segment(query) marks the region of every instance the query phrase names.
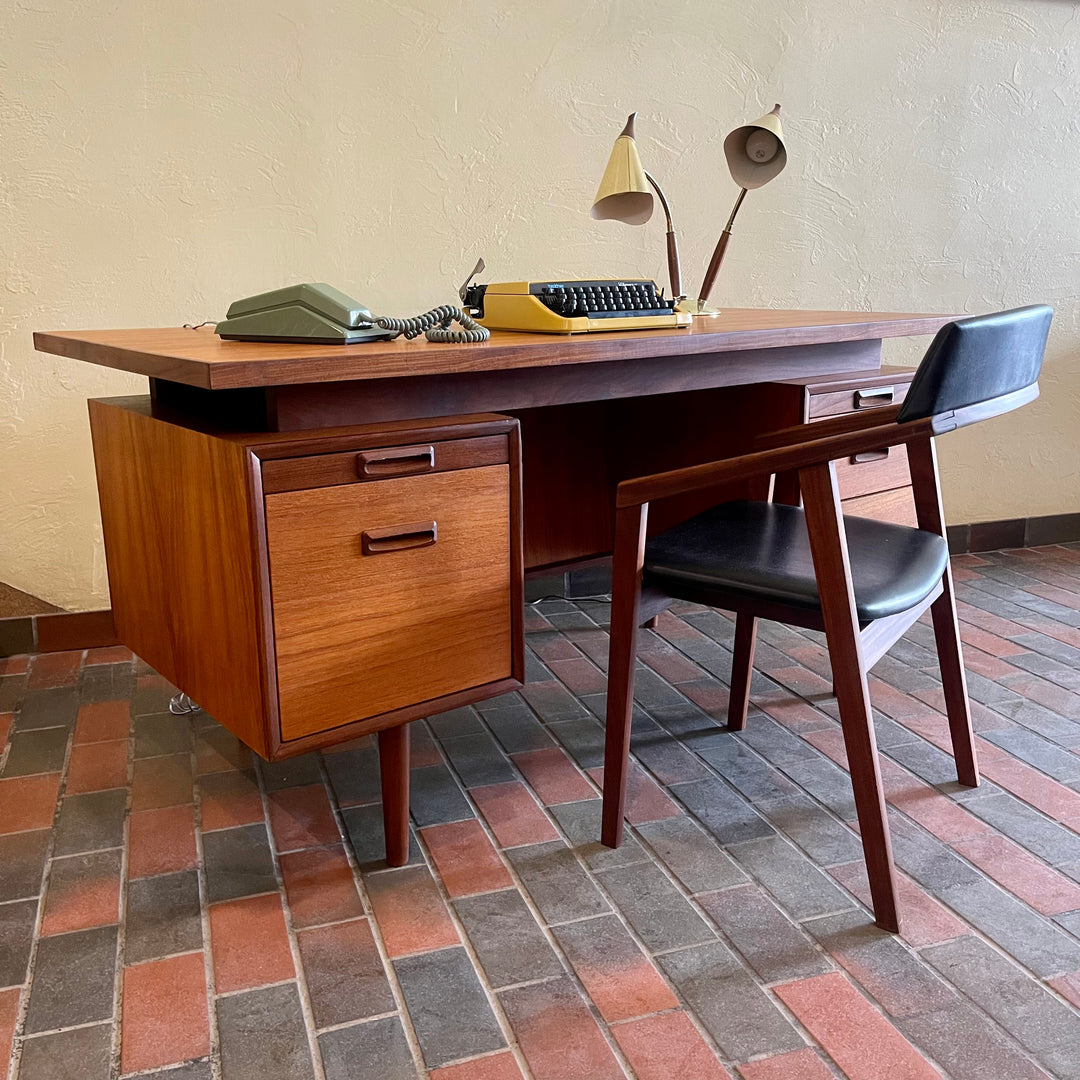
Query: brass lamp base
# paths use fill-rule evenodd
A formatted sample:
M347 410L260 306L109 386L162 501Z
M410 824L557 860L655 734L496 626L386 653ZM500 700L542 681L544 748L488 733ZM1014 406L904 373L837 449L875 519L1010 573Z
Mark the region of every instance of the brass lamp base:
M723 314L722 310L705 301L689 298L683 298L676 306L675 311L683 313L687 313L697 317L703 317L714 318Z

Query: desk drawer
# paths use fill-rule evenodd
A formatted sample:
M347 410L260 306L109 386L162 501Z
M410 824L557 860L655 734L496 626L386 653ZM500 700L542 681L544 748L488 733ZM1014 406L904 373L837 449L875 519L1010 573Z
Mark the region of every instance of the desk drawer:
M841 506L843 515L865 517L913 527L918 527L910 486L843 500Z
M835 464L838 489L844 513L902 524L915 525L914 507L911 494L906 446L894 446L886 450L837 460ZM871 372L823 380L807 386L806 415L809 424L831 417L898 404L905 399L914 371L905 369L895 369L891 371Z
M266 495L265 506L281 736L286 741L512 676L511 597L511 498L509 465L499 464Z
M840 499L848 499L911 485L905 446L893 446L884 449L837 460L835 466Z
M495 435L344 452L264 461L262 465L263 491L267 494L293 490L381 480L392 477L442 472L495 464L506 464L510 458L506 436Z
M900 403L905 399L912 374L905 372L896 377L877 374L869 378L857 381L849 380L833 388L809 393L807 416L810 421Z

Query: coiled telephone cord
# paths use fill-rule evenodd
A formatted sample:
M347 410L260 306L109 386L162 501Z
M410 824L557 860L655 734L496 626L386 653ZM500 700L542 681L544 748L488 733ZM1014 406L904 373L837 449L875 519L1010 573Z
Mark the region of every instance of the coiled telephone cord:
M470 343L486 341L490 336L490 331L478 323L468 314L458 307L447 305L441 305L420 316L407 319L398 319L390 317L379 317L374 320L376 325L411 340L424 332L428 341L442 343ZM450 329L452 322L458 322L463 329L459 330Z

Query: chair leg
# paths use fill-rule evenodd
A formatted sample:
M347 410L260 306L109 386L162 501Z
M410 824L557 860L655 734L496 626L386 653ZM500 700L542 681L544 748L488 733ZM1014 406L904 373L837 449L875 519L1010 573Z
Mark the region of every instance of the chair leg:
M408 861L409 841L409 737L407 723L378 731L378 747L379 751L386 861L391 866L402 866Z
M947 565L942 578L942 594L931 607L931 612L954 753L959 781L968 786L978 786L979 778L954 597L951 570ZM912 442L908 447L908 460L918 524L920 528L945 536L945 522L941 500L935 447L932 438Z
M607 704L601 840L608 847L617 848L622 841L627 769L632 719L635 653L647 513L647 504L618 510L616 517L612 601L607 688Z
M800 482L804 497L805 511L841 722L876 921L884 929L895 932L899 929L896 882L889 829L877 753L871 708L862 658L849 561L832 463L800 470Z
M942 579L943 592L930 607L954 755L959 783L975 788L980 782L958 624L952 588L951 571L947 566Z
M737 614L730 683L727 729L738 732L745 728L749 701L750 688L753 670L753 661L757 632L757 618L745 612Z
M829 651L833 661L839 711L876 920L881 928L895 932L899 929L895 875L887 814L879 767L871 709L865 676L857 652L843 641L829 639Z

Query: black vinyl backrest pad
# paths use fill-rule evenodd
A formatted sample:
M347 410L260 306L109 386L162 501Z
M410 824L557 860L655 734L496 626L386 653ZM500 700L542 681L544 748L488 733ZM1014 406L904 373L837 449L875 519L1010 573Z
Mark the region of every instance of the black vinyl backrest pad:
M954 321L939 330L918 368L897 418L901 422L927 418L997 398L1037 383L1053 312L1048 305L1035 305Z

